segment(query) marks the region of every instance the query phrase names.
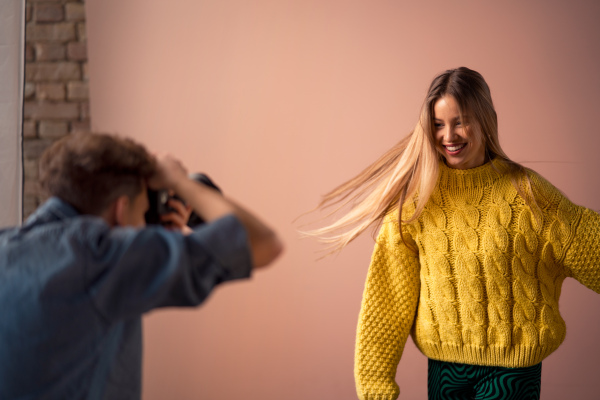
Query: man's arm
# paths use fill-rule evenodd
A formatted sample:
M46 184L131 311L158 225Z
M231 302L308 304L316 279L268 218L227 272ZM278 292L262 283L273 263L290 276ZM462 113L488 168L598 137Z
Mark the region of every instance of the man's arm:
M274 260L283 251L283 245L273 230L248 211L241 206L226 198L221 194L213 189L188 178L187 172L181 162L168 155L158 158L158 172L148 183L151 188L172 188L178 196L182 198L192 209L208 223L216 220L226 215L231 214L235 215L246 229L250 243L254 268L266 266Z

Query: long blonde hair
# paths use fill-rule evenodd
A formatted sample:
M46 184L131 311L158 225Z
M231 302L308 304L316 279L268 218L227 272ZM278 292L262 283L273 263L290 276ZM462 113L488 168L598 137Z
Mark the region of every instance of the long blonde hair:
M496 159L502 161L504 173L510 174L515 187L528 203L536 203L532 196L531 185L525 168L509 159L499 144L497 117L493 104L489 87L480 73L464 67L445 71L436 77L431 84L421 110L419 120L412 132L386 153L356 176L325 195L316 209L324 209L337 205L331 215L349 205L351 209L334 223L307 233L329 244L332 251L340 250L371 226L380 224L384 217L397 209L399 224L410 223L419 217L436 185L439 173L439 161L444 160L443 156L436 148L434 138L434 105L441 98L447 95L452 96L458 104L461 115L469 114L469 134L484 144L486 160ZM406 200L415 200L415 213L402 220L402 208Z

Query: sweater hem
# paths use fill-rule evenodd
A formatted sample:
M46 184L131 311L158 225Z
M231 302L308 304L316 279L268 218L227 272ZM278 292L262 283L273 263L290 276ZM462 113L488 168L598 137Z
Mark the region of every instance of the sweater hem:
M430 342L424 343L422 342L417 344L420 351L429 358L441 361L466 364L488 366L494 366L510 368L521 368L528 367L539 364L544 359L557 349L560 344L550 347L538 347L530 348L519 346L503 347L505 346L490 346L484 347L442 343L441 344Z

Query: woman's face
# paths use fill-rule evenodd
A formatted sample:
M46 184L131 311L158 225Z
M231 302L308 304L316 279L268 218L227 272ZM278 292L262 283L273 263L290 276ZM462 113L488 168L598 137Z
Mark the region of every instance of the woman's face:
M453 96L446 95L434 103L434 130L436 146L437 150L444 156L448 167L458 169L470 169L483 165L485 161L485 150L482 142L474 138L475 133L469 127L468 121L461 121L458 104ZM469 115L462 115L466 120Z

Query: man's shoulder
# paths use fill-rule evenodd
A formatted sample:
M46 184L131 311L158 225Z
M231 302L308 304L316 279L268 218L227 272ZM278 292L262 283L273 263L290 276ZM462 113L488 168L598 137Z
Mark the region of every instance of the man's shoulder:
M36 212L20 226L7 228L0 230L0 252L5 252L17 248L29 253L35 251L36 247L43 247L48 250L59 244L73 246L80 246L89 241L96 242L102 236L108 234L110 228L101 218L83 215L65 216L59 217L51 212Z
M104 226L108 227L104 221L100 218L95 216L81 214L67 202L55 197L52 197L44 203L24 222L23 226L19 228L22 232L38 231L42 231L50 229L67 229L74 227L86 225L97 226Z

